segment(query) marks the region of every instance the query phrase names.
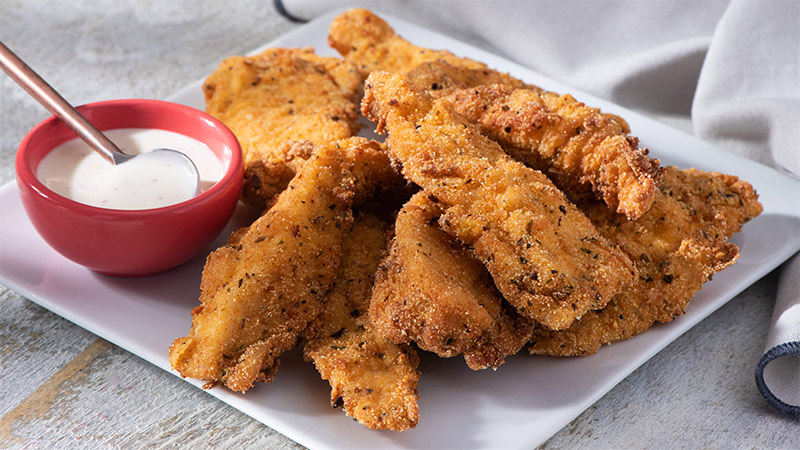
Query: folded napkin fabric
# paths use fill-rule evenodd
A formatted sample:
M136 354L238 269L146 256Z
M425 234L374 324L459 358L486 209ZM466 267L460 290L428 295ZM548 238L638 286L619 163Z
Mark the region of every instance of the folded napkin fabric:
M800 417L800 254L797 254L784 266L780 281L777 299L765 353L759 361L756 371L756 382L759 389L770 404L780 411Z
M734 0L728 7L716 27L698 82L692 108L692 120L697 135L726 149L784 171L796 177L800 175L800 35L800 2L774 0L768 1ZM756 385L769 404L784 413L800 416L800 255L796 255L782 267L779 289L765 352L756 367Z
M800 1L770 0L734 0L728 7L716 27L699 79L692 108L692 119L696 134L722 148L779 169L796 177L800 177Z

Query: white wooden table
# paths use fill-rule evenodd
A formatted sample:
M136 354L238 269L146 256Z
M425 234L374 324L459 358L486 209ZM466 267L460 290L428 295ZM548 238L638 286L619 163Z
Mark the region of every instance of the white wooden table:
M173 376L32 303L0 285L0 447L25 448L199 447L288 449L299 445ZM187 0L119 2L49 2L38 0L21 2L0 1L0 38L75 104L124 97L163 98L188 83L207 75L223 57L246 52L298 26L280 16L269 1L199 2ZM753 372L764 343L775 294L776 273L768 275L654 357L544 445L549 448L668 448L691 447L728 448L800 447L800 424L771 410L755 388ZM48 114L5 76L0 76L0 184L14 180L13 161L16 147L26 131Z

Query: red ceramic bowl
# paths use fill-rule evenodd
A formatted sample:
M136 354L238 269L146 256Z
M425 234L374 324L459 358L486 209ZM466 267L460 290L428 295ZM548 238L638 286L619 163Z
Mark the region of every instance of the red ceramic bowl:
M76 135L53 116L37 125L25 136L19 147L15 162L18 188L25 211L37 231L50 246L67 258L92 270L108 275L132 277L155 274L176 266L192 258L216 237L227 223L237 203L243 178L243 164L240 146L234 135L225 125L202 111L182 105L156 100L129 99L91 103L77 109L100 130L120 128L154 128L176 132L196 139L206 144L216 155L223 166L223 178L211 188L190 200L161 208L141 210L118 210L95 207L76 202L53 192L37 179L36 173L39 163L53 148L70 139Z

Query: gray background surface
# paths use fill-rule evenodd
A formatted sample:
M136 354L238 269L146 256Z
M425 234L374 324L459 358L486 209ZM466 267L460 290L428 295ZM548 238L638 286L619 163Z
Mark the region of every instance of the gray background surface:
M0 447L20 448L215 447L296 448L297 444L190 385L32 303L0 285ZM299 26L280 16L269 1L203 2L184 0L123 2L60 2L3 0L0 4L0 38L74 104L126 97L162 98L211 72L223 57L248 51ZM777 277L775 272L765 277L650 360L545 444L545 448L751 448L800 446L800 423L774 412L759 395L753 380L754 367L762 352L776 291ZM5 75L0 78L0 185L14 180L13 160L17 144L31 127L48 115Z

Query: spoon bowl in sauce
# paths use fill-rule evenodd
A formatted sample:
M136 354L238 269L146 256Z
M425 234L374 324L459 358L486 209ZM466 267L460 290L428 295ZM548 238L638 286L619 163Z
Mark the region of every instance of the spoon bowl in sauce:
M221 178L221 164L204 143L184 135L165 130L129 128L107 130L107 134L134 156L127 162L112 166L99 154L93 151L80 139L72 139L53 149L40 163L37 170L37 176L48 188L61 195L84 204L108 209L151 209L179 203L190 199ZM157 143L165 143L182 151L149 151ZM191 163L191 167L185 163L186 158Z

